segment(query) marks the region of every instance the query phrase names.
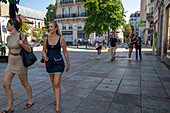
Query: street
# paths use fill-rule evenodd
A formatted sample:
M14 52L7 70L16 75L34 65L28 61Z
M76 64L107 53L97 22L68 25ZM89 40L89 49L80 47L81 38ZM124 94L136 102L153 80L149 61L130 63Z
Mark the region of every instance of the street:
M69 72L64 72L62 79L61 113L170 113L170 70L162 63L160 61L159 57L154 54L151 48L142 48L142 60L135 60L135 49L133 49L132 57L132 61L128 61L128 49L119 45L117 52L115 61L110 61L110 54L107 53L107 50L102 50L102 55L100 60L97 60L96 50L92 47L84 48L77 48L74 46L68 47L68 53L69 55L71 68L70 68ZM55 106L53 103L55 99L55 96L52 89L50 78L47 72L43 63L40 63L42 47L36 47L34 50L36 55L38 59L36 63L30 67L28 73L29 83L31 84L33 93L34 105L30 109L24 110L24 106L27 102L27 96L26 92L24 88L21 84L18 76L15 76L12 82L12 88L14 96L15 113L55 113ZM5 63L0 63L0 111L4 110L7 105L7 101L2 85L3 77L7 64Z

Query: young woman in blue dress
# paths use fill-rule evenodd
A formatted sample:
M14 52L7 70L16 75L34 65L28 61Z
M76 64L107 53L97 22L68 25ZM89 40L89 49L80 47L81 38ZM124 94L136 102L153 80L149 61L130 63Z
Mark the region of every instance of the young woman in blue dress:
M70 67L69 60L68 52L67 51L66 47L66 43L63 37L61 36L59 28L56 22L54 21L49 23L49 28L48 28L50 35L44 39L43 46L42 56L45 61L46 67L46 69L49 74L52 84L53 90L55 94L56 98L56 101L54 103L56 106L56 113L61 113L60 111L60 107L61 89L61 78L63 71L64 73L65 66L63 58L61 54L61 48L63 49L63 53L65 57L67 64L66 68L66 72L68 72Z

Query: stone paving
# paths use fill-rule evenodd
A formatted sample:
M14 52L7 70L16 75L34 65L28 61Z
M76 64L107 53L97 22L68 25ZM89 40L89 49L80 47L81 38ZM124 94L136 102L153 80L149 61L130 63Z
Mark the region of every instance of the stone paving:
M63 74L62 81L62 88L61 109L62 113L170 113L170 71L165 65L161 63L159 57L155 56L149 48L145 48L142 52L143 58L142 60L135 60L135 52L132 54L133 60L129 62L127 58L128 54L128 50L124 48L119 48L116 56L116 60L111 62L110 59L110 55L104 49L102 55L101 60L96 60L96 50L93 48L82 49L84 48L69 47L68 49L69 53L71 68L69 72ZM38 60L34 65L29 68L29 81L32 87L33 92L33 96L35 104L29 109L25 110L23 108L27 101L27 97L26 92L21 84L17 75L14 78L12 82L12 86L14 97L15 113L55 113L55 107L53 104L55 97L51 85L50 79L45 69L44 64L40 63L42 47L35 48L35 53L38 59ZM3 63L0 63L0 112L7 106L7 102L4 91L2 85L4 71L5 71L7 64Z

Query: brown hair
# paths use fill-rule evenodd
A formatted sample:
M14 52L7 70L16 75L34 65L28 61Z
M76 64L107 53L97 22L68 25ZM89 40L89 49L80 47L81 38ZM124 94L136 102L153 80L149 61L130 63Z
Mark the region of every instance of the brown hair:
M58 28L56 31L56 34L60 36L61 36L61 35L57 22L55 21L52 21L48 23L52 23L55 27L56 28Z

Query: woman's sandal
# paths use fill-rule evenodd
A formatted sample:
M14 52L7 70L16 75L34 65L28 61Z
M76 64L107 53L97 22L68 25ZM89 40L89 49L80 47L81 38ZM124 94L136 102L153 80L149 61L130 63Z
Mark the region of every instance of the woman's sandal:
M0 113L13 113L15 111L13 110L7 110L9 111L5 110Z
M62 113L60 111L56 111L55 113Z
M24 107L24 109L28 109L29 108L33 105L35 104L33 103L31 104L27 103Z
M56 101L55 100L53 104L56 105Z

